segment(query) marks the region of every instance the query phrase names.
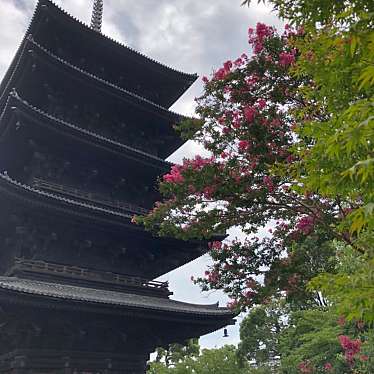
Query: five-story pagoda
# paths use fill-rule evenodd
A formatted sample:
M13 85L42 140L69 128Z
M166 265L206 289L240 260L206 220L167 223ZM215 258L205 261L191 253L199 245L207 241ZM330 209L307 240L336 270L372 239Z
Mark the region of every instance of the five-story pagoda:
M149 354L156 348L208 333L233 322L233 313L216 305L195 305L171 300L167 284L151 280L196 258L207 251L206 243L153 237L130 221L133 215L147 212L158 197L155 180L171 167L164 159L182 143L171 126L182 118L168 109L195 80L196 76L176 71L100 34L103 1L95 1L91 29L74 19L48 0L39 0L30 25L13 61L0 86L0 201L1 205L0 226L0 373L92 373L133 374L144 373Z

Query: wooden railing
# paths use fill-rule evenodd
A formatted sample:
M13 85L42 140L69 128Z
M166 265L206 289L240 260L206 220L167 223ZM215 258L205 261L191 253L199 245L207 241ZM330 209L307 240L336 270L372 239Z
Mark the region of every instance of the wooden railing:
M156 289L168 292L168 282L163 282L148 280L144 278L109 272L94 270L70 265L66 265L33 260L29 260L20 258L16 258L13 272L16 271L31 272L77 278L87 280L128 286L133 287L138 287L155 290Z
M148 210L140 207L133 204L118 200L112 200L100 194L84 191L71 186L62 185L52 182L43 180L38 178L34 178L33 181L32 186L36 188L69 196L88 202L90 202L114 209L124 211L130 211L130 212L143 215L148 213Z

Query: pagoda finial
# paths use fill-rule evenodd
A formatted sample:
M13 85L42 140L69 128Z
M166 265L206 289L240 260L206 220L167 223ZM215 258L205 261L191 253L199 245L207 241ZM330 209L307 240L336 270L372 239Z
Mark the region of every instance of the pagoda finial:
M91 21L91 28L96 31L99 32L101 32L102 21L103 15L103 0L94 0L93 11Z

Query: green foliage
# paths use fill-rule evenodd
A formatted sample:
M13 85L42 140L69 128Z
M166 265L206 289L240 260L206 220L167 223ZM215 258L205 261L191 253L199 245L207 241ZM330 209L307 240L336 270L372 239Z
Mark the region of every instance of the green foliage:
M294 43L300 52L300 57L294 71L297 76L309 76L313 78L313 85L302 90L306 102L310 103L295 114L301 121L296 130L301 140L294 148L299 160L296 177L303 180L305 190L317 192L327 197L338 197L350 203L344 207L354 210L347 217L351 233L359 234L363 231L371 231L374 227L374 218L372 206L374 195L374 169L373 160L374 118L373 81L374 75L370 77L371 68L373 63L373 43L374 33L368 29L371 19L364 18L354 23L348 31L339 27L326 26L321 29L311 30L305 40Z
M168 367L162 363L158 362L153 362L147 374L212 374L210 373L219 374L251 374L246 364L239 361L236 351L236 347L227 345L219 349L204 349L198 357L191 357L187 356L182 360L171 367Z
M284 318L287 314L283 304L285 302L275 302L268 305L263 305L254 307L241 323L240 330L240 336L241 340L238 347L238 354L241 358L250 362L253 367L259 367L266 368L270 371L278 365L280 356L279 347L279 336L285 325Z
M308 362L313 368L318 368L322 371L324 365L328 362L332 363L334 367L339 367L339 373L345 373L346 365L343 360L342 363L337 357L342 351L337 338L341 330L337 323L338 316L330 311L318 310L313 310L299 311L291 314L288 328L283 331L280 337L281 366L281 373L294 374L299 374L298 365L303 362Z
M270 3L281 19L282 18L291 21L293 24L305 26L312 26L331 23L344 23L350 19L356 19L358 15L365 13L370 13L374 11L374 6L372 0L352 0L348 1L340 0L271 0L267 1L263 0L258 0L257 3L264 2ZM242 5L250 5L254 0L244 0Z
M175 343L170 345L167 349L163 348L158 348L156 352L157 356L156 357L156 363L164 363L166 367L172 366L182 361L187 358L192 358L198 356L200 351L200 348L198 339L191 339L182 344Z
M339 313L345 316L349 320L363 320L370 324L374 324L374 258L369 258L368 253L364 256L356 254L357 252L345 246L341 246L338 256L338 261L335 274L329 273L323 273L313 279L310 284L310 288L321 292L334 303Z

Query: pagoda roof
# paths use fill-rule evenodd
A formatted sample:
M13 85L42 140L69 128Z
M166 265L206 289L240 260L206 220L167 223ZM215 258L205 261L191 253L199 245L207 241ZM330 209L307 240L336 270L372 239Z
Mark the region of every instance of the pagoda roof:
M0 105L4 107L5 101L11 90L19 85L19 78L22 74L23 68L37 59L43 63L49 68L58 69L64 72L78 81L80 85L84 84L120 100L129 104L136 111L147 112L154 116L156 116L162 120L159 126L160 130L164 131L173 138L169 145L161 147L162 157L167 157L183 144L184 142L171 126L181 121L185 116L170 110L141 96L107 81L88 72L70 63L55 55L39 44L29 35L24 41L20 48L20 52L13 63L14 67L8 75L2 80L0 91Z
M182 115L166 108L124 88L120 87L78 67L63 59L57 56L53 53L34 40L32 34L29 34L21 47L21 51L16 62L12 75L9 77L5 77L2 85L6 84L6 87L11 88L11 83L12 79L16 74L17 69L21 68L24 60L28 56L37 57L42 59L42 61L48 62L55 67L60 67L67 71L77 76L81 80L91 82L103 90L123 99L137 104L141 108L145 107L158 115L175 120L180 120L186 117Z
M153 279L174 269L202 255L207 249L207 243L199 240L181 241L173 238L165 237L153 237L150 233L144 232L144 228L130 222L134 214L144 214L143 212L132 209L112 209L108 206L90 201L83 201L68 197L69 196L44 191L19 182L11 178L5 173L0 173L0 200L3 210L7 208L5 205L13 207L15 203L21 207L30 206L30 210L38 216L44 210L52 210L62 217L69 216L80 224L91 226L99 223L100 230L108 229L112 232L121 232L126 236L130 234L141 235L147 234L150 240L157 241L161 249L165 249L171 246L175 249L175 256L171 256L170 261L159 260L150 267L147 271L147 277ZM222 240L224 236L218 234L214 239ZM118 231L118 228L125 228L129 230Z
M12 114L16 112L16 119L26 118L38 126L47 128L53 131L64 134L70 137L73 136L78 141L88 143L105 151L136 162L156 168L161 172L167 172L172 164L160 158L103 136L96 133L55 117L35 107L23 99L14 91L9 96L4 110L0 118L0 139L6 137L10 132L10 126L18 121L13 121L9 120Z
M138 68L140 66L142 70L136 74L137 81L144 85L154 84L156 88L162 85L167 85L168 89L167 96L161 97L157 103L161 106L166 107L170 107L190 86L199 77L195 74L190 74L179 71L154 60L135 50L116 41L111 38L93 30L88 26L70 15L50 0L39 0L34 12L31 22L26 33L34 35L36 40L42 40L41 36L48 37L50 32L46 32L41 25L47 22L49 30L59 24L63 36L72 40L81 40L81 48L95 54L95 60L103 59L102 63L114 65L105 67L115 70L116 63L123 70L135 74L134 67ZM152 77L152 82L143 76ZM53 22L49 22L48 17L53 18ZM106 56L111 56L110 60ZM40 34L44 32L44 36Z
M180 314L191 314L195 316L216 317L221 317L230 320L236 315L232 311L226 308L219 308L218 304L208 305L203 305L187 303L164 298L145 295L125 293L124 292L86 287L72 285L13 277L0 277L0 290L8 290L18 294L40 295L50 299L55 299L100 305L113 306L125 309L132 309L162 312L170 312ZM230 323L226 319L225 323Z
M137 229L136 225L130 224L130 220L135 212L122 212L112 209L105 208L99 205L99 204L87 203L52 193L43 191L25 184L19 182L13 179L4 173L0 173L0 191L2 191L1 197L6 194L30 204L37 205L47 208L51 208L64 213L68 213L84 217L107 222L111 224L115 223L120 225L127 226L131 225L132 228Z

